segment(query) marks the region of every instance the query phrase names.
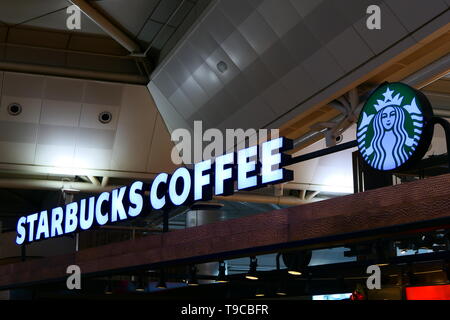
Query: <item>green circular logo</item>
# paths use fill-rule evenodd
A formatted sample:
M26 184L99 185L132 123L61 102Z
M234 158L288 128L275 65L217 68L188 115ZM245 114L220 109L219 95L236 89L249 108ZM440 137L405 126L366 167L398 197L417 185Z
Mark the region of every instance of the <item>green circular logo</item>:
M413 159L422 158L427 150L431 141L432 131L427 124L432 115L432 111L428 101L422 93L402 83L387 83L380 86L369 98L363 108L357 126L357 139L360 153L366 162L374 169L385 171L391 171L404 166Z

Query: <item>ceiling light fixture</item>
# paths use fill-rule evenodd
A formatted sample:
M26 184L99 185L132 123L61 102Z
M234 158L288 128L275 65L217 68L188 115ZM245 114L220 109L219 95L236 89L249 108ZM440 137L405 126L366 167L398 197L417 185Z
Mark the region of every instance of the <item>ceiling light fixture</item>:
M197 269L195 265L191 266L190 267L189 274L189 278L187 282L187 285L190 286L199 286L199 284L197 278Z
M256 257L250 257L250 262L249 271L245 277L250 280L258 280L259 278L257 275L257 261Z
M218 71L222 73L226 72L228 70L228 66L224 61L220 61L219 63L218 61L217 67Z
M219 264L219 273L216 282L221 283L227 283L228 281L226 277L226 265L224 261L220 261Z
M161 269L160 274L160 279L156 287L156 288L161 289L167 289L167 285L165 279L165 274L163 269Z

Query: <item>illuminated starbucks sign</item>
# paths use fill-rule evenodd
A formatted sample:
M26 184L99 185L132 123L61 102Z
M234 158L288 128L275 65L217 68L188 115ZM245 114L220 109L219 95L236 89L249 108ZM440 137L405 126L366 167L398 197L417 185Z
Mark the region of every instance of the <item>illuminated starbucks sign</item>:
M431 106L424 94L407 85L400 83L385 83L376 89L368 99L362 110L357 126L357 139L360 153L369 166L379 171L391 171L406 167L424 156L430 145L433 133L433 126L428 124L433 115Z

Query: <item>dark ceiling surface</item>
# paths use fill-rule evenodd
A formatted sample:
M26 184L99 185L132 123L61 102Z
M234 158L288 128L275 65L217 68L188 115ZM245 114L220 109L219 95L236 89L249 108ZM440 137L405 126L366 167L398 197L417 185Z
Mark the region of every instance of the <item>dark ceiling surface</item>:
M66 9L73 4L67 0L20 0L2 0L0 4L0 62L18 63L33 65L89 70L114 73L148 75L171 50L201 15L212 0L98 0L86 2L139 46L138 57L132 56L108 34L85 14L81 13L81 29L69 30L66 23L70 15Z

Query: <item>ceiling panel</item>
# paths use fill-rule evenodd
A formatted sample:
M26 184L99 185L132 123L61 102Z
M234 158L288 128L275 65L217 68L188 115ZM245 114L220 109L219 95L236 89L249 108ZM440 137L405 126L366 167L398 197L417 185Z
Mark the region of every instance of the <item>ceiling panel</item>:
M68 5L68 1L64 0L48 0L44 1L28 0L5 0L0 2L0 21L9 24L19 24L34 18L40 16L44 15L48 13L66 8Z
M136 37L146 22L150 14L153 12L160 1L158 0L127 0L125 5L124 1L116 0L103 0L101 1L91 1L91 4L97 8L103 13L125 29L129 33Z
M134 177L137 172L146 173L147 168L153 172L158 172L152 166L157 160L148 165L150 154L150 143L155 135L160 143L171 149L172 144L165 126L153 127L158 112L145 86L135 86L95 81L79 80L11 73L2 73L3 90L0 107L0 162L10 165L23 164L33 167L37 173L60 172L78 174L85 169L103 170L107 176L110 170L120 171L123 177L130 171ZM22 105L22 111L19 115L13 116L7 112L7 106L12 102ZM111 112L112 118L109 123L101 123L98 116L105 111ZM51 166L50 170L40 166ZM159 154L152 157L162 156Z

